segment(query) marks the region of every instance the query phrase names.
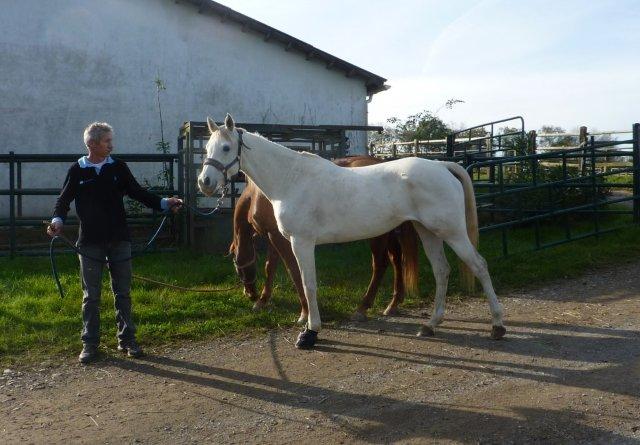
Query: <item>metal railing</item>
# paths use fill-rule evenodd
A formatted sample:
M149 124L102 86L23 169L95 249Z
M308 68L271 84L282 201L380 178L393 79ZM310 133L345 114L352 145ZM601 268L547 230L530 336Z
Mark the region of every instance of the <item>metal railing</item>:
M24 165L37 164L73 162L80 157L75 154L16 154L10 151L9 153L0 154L0 164L8 165L9 174L8 181L8 188L0 188L0 196L9 196L9 217L0 218L0 229L8 230L8 251L0 251L0 255L8 255L12 257L20 252L16 231L18 227L42 226L42 220L50 219L50 214L37 216L23 217L23 196L57 196L60 192L60 188L44 188L24 187L23 182ZM153 162L161 162L165 166L170 166L167 177L170 184L175 184L174 164L181 162L178 154L118 154L117 158L130 163L142 162L146 163ZM128 221L135 225L153 223L157 218L156 211L148 215L128 217ZM177 195L182 196L181 184L178 182L178 189L154 188L153 192L163 196ZM76 218L72 217L68 220L70 225L77 224Z
M445 159L460 162L466 165L474 158L480 157L489 158L498 155L505 155L508 150L504 142L516 136L525 137L524 120L521 116L515 116L478 125L450 133L445 138L407 141L403 142L392 142L385 146L373 146L369 152L374 156L393 159L412 156L433 159ZM516 122L520 130L497 133L497 124L506 124Z
M480 232L501 231L502 255L509 255L509 230L516 228L530 227L533 233L532 248L539 249L554 246L578 239L599 235L640 222L640 124L633 124L633 138L629 140L596 142L592 136L584 147L521 156L498 158L472 163L466 168L474 180L479 217L482 221ZM554 233L551 240L543 240L544 224L560 225L562 234ZM625 158L615 169L605 167L611 157ZM613 223L610 217L615 215L619 217Z

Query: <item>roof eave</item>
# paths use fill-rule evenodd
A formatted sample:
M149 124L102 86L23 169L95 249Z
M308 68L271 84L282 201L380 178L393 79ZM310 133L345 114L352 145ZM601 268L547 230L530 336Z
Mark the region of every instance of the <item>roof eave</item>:
M218 15L223 22L229 21L234 22L242 27L243 32L253 31L263 34L265 41L277 41L284 45L284 51L296 51L302 53L307 60L316 59L324 60L327 69L335 69L343 71L347 77L356 77L364 80L367 90L367 95L372 95L390 88L385 83L387 79L370 72L332 55L296 38L212 0L185 0L198 7L198 12L210 11Z

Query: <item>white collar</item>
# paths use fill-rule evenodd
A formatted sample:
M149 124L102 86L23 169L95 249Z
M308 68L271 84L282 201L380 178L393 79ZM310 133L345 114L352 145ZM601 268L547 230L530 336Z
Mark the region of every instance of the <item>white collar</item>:
M96 167L100 167L105 164L109 164L114 162L114 160L109 156L104 160L101 162L97 164L95 164L90 161L89 161L87 156L83 156L77 160L78 163L81 168Z

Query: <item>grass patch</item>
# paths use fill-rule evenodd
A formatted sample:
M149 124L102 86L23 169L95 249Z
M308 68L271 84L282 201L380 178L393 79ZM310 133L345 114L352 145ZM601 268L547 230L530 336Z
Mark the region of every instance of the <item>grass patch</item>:
M47 357L76 355L80 348L81 310L81 293L77 259L70 254L58 255L61 280L67 296L60 300L51 277L48 257L32 258L0 259L0 363L4 365L25 365ZM298 299L288 277L281 267L276 278L273 302L268 311L255 314L240 289L214 294L183 292L158 287L134 280L132 291L134 320L137 324L139 341L146 346L169 344L186 339L197 340L244 332L258 332L279 326L291 326L299 313ZM501 257L501 233L496 231L481 235L481 252L488 260L494 284L499 294L511 288L534 286L546 281L574 277L590 269L608 264L617 264L637 258L640 253L640 246L637 242L640 228L632 227L601 236L574 242L550 249L532 252L532 228L513 230L509 233L510 251L515 253L505 258ZM342 245L318 246L317 260L320 310L325 323L343 320L353 312L370 280L370 251L365 241ZM181 250L176 253L150 254L134 260L134 273L188 287L230 287L238 282L230 260L220 255L203 255ZM105 272L101 310L102 343L112 348L116 345L113 299ZM407 300L406 305L419 305L431 300L435 288L429 267L422 267L420 274L420 295ZM374 310L379 311L388 303L392 289L391 271L387 271ZM452 268L449 295L460 295L457 279L457 259L448 251ZM545 227L545 237L550 238L563 233L563 227ZM428 263L421 253L421 266Z

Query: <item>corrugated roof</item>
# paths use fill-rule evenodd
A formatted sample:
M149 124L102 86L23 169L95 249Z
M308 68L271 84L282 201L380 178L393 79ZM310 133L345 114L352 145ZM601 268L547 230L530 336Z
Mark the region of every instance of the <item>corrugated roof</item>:
M370 72L332 55L296 38L214 1L210 0L183 0L186 2L195 5L200 13L211 12L219 16L221 21L234 23L241 27L246 33L251 31L262 35L265 42L271 42L283 45L284 50L295 52L309 60L316 59L324 61L327 69L339 70L344 72L347 77L355 77L363 79L367 88L367 94L371 95L389 88L385 83L387 79Z

